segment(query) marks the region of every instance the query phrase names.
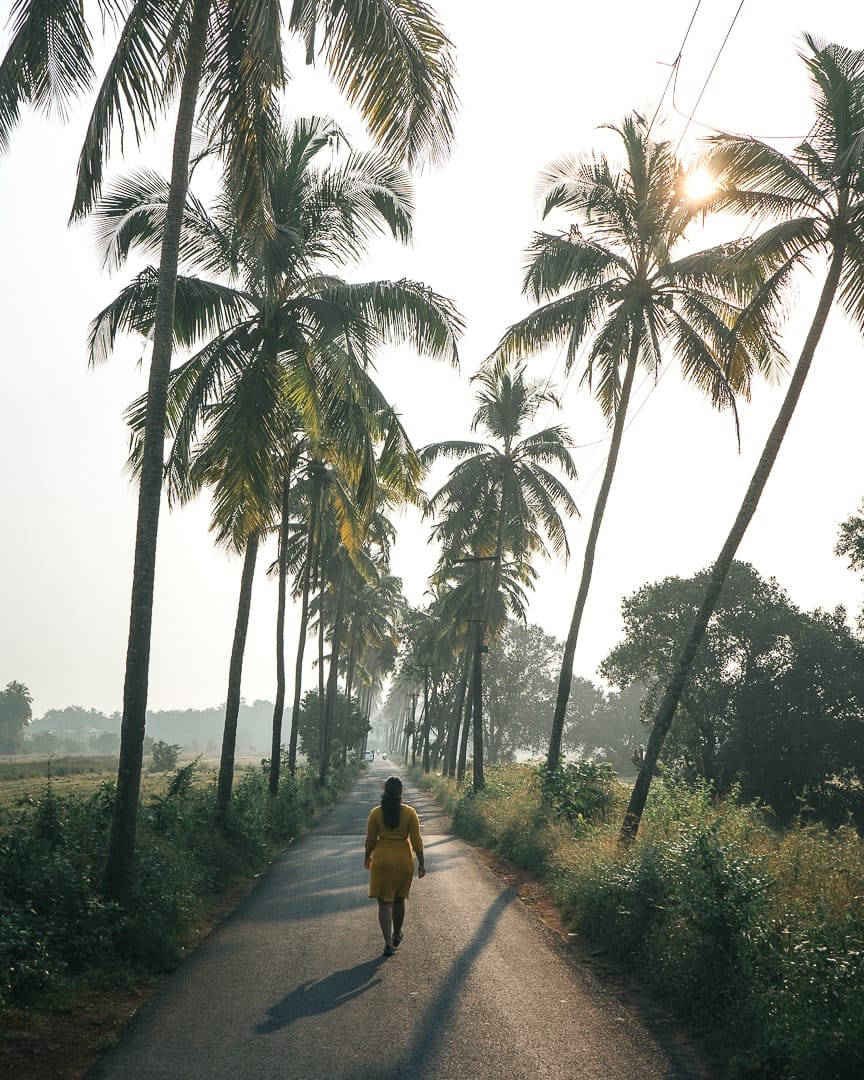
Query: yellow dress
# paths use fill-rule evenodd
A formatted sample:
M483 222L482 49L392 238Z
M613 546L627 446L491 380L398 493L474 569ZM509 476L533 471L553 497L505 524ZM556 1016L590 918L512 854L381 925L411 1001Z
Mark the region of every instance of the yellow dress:
M418 815L411 806L403 804L400 809L399 825L394 828L388 827L384 822L380 805L375 807L368 816L365 852L367 857L372 856L369 896L387 902L408 897L413 879L414 865L413 856L415 852L422 860L423 846Z

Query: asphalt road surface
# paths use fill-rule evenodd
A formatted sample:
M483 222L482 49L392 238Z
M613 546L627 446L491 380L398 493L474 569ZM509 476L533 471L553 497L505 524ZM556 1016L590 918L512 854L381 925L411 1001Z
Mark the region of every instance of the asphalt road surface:
M395 957L384 957L375 901L368 898L368 875L362 864L366 818L393 766L377 760L349 794L272 865L236 910L137 1014L118 1043L88 1074L89 1080L364 1080L589 1080L650 1080L687 1077L631 1015L570 958L565 948L472 853L469 847L446 831L442 813L428 795L406 786L404 798L418 810L425 841L427 876L412 885L402 943Z

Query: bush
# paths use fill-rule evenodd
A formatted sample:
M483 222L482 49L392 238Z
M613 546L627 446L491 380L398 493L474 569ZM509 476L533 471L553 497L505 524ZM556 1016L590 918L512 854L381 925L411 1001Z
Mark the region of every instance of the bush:
M116 979L129 969L161 969L174 964L195 937L209 895L260 871L277 851L308 825L317 808L332 801L353 770L335 773L332 786L319 790L313 776L304 770L283 779L277 798L270 797L264 772L250 769L238 775L227 817L218 826L215 819L215 783L200 780L197 760L175 771L162 794L151 796L140 808L132 895L124 911L101 900L101 881L114 795L114 783L103 784L88 798L56 796L50 786L0 824L0 1006L30 1006L78 979Z
M545 798L558 814L574 827L580 830L585 824L606 821L615 801L615 790L618 786L615 772L609 762L595 762L591 760L581 760L571 763L562 763L551 773L544 764L538 768L543 781Z
M158 772L165 771L169 771L175 768L178 762L179 756L183 749L182 745L174 744L168 744L160 740L153 743L152 751L152 770Z
M533 766L507 766L489 770L487 786L480 794L440 778L433 781L436 793L453 816L454 828L530 869L544 873L553 896L571 922L604 948L636 968L648 985L681 1016L704 1025L717 1053L726 1057L733 1076L798 1080L851 1080L864 1074L864 862L860 835L849 825L830 832L822 826L800 826L776 833L758 807L739 805L734 797L719 802L708 783L690 785L661 778L653 785L638 843L624 849L617 843L617 821L623 810L623 789L586 763L577 763L550 776Z

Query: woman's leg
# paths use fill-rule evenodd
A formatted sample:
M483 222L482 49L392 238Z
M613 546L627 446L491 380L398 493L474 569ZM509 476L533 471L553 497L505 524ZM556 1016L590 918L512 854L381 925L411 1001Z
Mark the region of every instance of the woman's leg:
M401 941L402 933L402 928L405 916L405 902L404 898L395 898L393 905L392 917L393 939L393 944L396 945Z
M392 947L393 921L394 903L378 900L378 909L379 922L385 941L385 945Z

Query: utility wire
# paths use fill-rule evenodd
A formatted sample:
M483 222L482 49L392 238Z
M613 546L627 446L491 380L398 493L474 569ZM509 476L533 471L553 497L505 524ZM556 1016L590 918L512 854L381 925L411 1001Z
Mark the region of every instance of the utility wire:
M677 54L674 60L670 66L671 70L662 94L660 98L648 128L649 135L656 121L663 103L669 90L670 85L677 76L677 72L681 61L684 49L701 4L701 0L697 1Z
M687 122L682 132L675 150L676 157L701 102L703 96L711 79L743 7L745 0L740 1L727 31L701 89L692 110L692 114L687 114ZM675 102L675 96L673 87L673 108L678 111Z

